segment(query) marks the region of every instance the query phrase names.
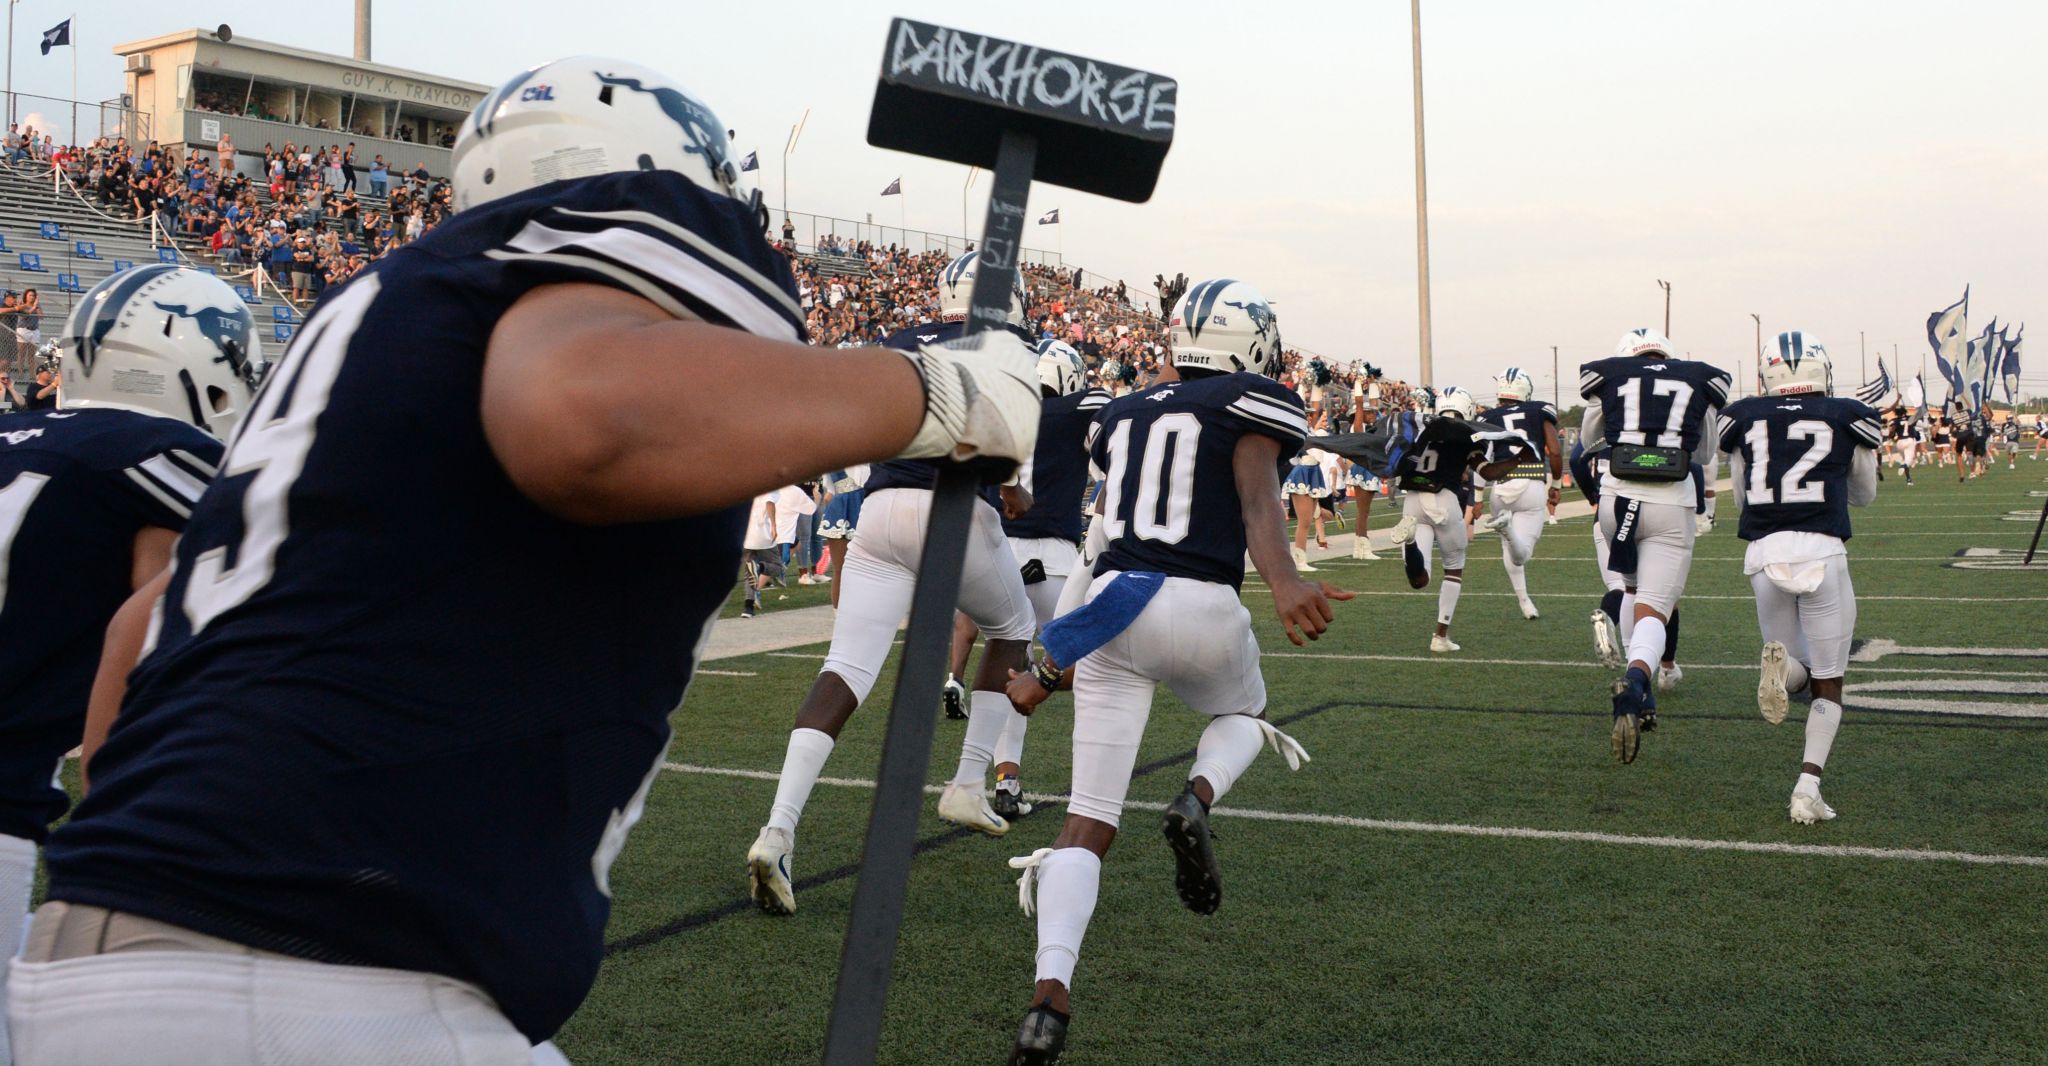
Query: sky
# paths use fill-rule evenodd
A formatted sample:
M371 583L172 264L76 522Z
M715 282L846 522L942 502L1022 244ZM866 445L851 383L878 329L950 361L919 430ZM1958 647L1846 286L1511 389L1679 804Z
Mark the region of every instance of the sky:
M1757 313L1766 335L1798 327L1826 341L1842 378L1860 379L1859 332L1870 371L1897 346L1908 374L1920 370L1927 316L1971 289L1972 323L2048 320L2048 153L2047 3L2001 0L1906 4L1887 0L1422 0L1435 381L1478 389L1508 364L1530 368L1547 397L1554 344L1568 393L1576 363L1606 355L1627 328L1663 324L1663 279L1672 282L1670 332L1677 349L1753 376ZM770 7L621 0L580 7L520 0L476 5L383 1L373 35L377 62L491 84L527 65L574 52L629 58L668 72L737 129L739 151L759 150L770 205L780 205L787 131L810 110L786 174L791 209L959 233L965 168L866 146L866 120L889 17L899 14L1156 71L1179 80L1179 127L1153 200L1139 206L1043 185L1033 189L1031 215L1060 208L1060 227L1032 227L1026 242L1135 287L1160 273L1249 280L1273 301L1288 341L1337 360L1366 359L1412 381L1418 370L1414 139L1409 5L1403 0L1170 4L1061 0L1014 4L786 0ZM353 45L350 0L95 0L78 23L80 98L102 100L122 91L114 43L225 21L241 36L348 55ZM70 57L38 55L39 33L76 10L76 0L23 0L17 5L13 79L18 92L70 97ZM2047 354L2029 359L2028 390L2048 396ZM876 195L900 175L904 197ZM974 228L985 203L969 196Z

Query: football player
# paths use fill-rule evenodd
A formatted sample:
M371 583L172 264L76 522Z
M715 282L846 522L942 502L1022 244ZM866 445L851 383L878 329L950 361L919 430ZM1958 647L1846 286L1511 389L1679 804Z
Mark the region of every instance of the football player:
M110 737L90 758L92 790L48 846L49 892L14 971L13 1034L54 1066L135 1061L174 1066L262 1061L520 1064L578 1007L598 971L610 895L609 870L643 811L709 626L732 587L751 498L792 481L891 455L1029 458L1040 403L1030 349L1003 332L915 350L809 348L786 260L768 244L758 193L742 187L723 122L667 77L632 63L580 56L531 68L485 97L459 132L452 168L458 214L327 293L261 389L185 530ZM758 382L829 377L835 389L762 408ZM115 621L108 646L145 637Z
M1520 367L1509 367L1495 382L1497 405L1479 415L1483 421L1497 424L1524 437L1535 450L1537 461L1517 465L1491 488L1489 515L1480 521L1483 527L1500 532L1504 565L1524 618L1534 620L1540 615L1528 593L1525 566L1544 530L1547 518L1558 502L1564 469L1556 408L1551 404L1533 399L1534 379Z
M1266 698L1250 616L1238 598L1247 554L1271 588L1276 611L1292 640L1315 639L1331 621L1330 599L1350 595L1304 581L1293 568L1279 495L1281 465L1307 435L1299 397L1268 377L1281 352L1278 329L1269 305L1250 284L1225 279L1191 285L1172 315L1172 357L1181 379L1112 401L1091 433L1091 460L1106 473L1101 522L1107 547L1096 564L1091 596L1128 571L1163 575L1159 589L1128 626L1076 665L1072 802L1056 845L1011 863L1022 870L1019 899L1037 914L1036 987L1009 1061L1015 1064L1052 1064L1065 1046L1073 973L1098 894L1103 858L1114 840L1155 689L1163 682L1190 707L1209 716L1185 789L1167 810L1162 828L1176 861L1178 895L1191 910L1211 914L1221 902L1220 878L1207 825L1209 807L1228 792L1267 742L1286 752L1291 767L1306 756L1265 719Z
M1597 567L1606 590L1598 608L1591 616L1596 657L1609 669L1620 670L1624 667L1623 646L1619 639L1620 608L1626 583L1622 576L1609 569L1610 544L1596 522L1591 530ZM1600 499L1599 484L1605 469L1607 449L1603 443L1594 453L1587 453L1582 442L1575 442L1569 461L1574 482L1597 515ZM1676 662L1683 610L1675 607L1666 628L1665 644L1657 675L1658 691L1672 691L1684 674Z
M1476 421L1474 400L1466 390L1449 385L1434 397L1434 415L1394 464L1395 483L1404 490L1403 516L1391 530L1394 544L1402 545L1410 587L1420 590L1429 584L1433 550L1441 548L1444 570L1440 587L1437 620L1430 646L1432 653L1457 652L1461 646L1451 641L1449 632L1462 588L1462 575L1469 538L1466 513L1472 501L1472 473L1491 480L1504 478L1520 459L1534 462L1537 454L1521 434Z
M161 576L178 533L219 465L223 439L248 407L263 360L251 313L229 286L209 274L165 264L149 264L102 280L75 305L58 343L68 359L59 408L0 416L0 961L14 957L26 919L38 848L71 803L54 773L86 732L88 703L107 625L133 592ZM0 1063L8 1062L7 1037L0 1030ZM4 1012L6 975L0 968L0 1012Z
M1087 432L1095 417L1112 399L1105 390L1086 386L1086 368L1078 352L1065 342L1047 338L1038 344L1038 375L1044 401L1034 459L1020 470L1019 481L1032 503L1022 517L1004 519L1003 528L1016 558L1039 632L1057 616L1060 599L1070 577L1080 566L1080 548L1084 535L1082 497L1088 482ZM1009 821L1030 814L1034 805L1022 798L1020 760L1029 719L1023 713L1010 714L993 752L996 785L991 805L998 816Z
M1731 375L1707 363L1672 358L1669 342L1653 329L1639 328L1622 335L1614 357L1582 365L1581 394L1589 404L1580 436L1589 452L1608 448L1600 489L1600 530L1610 545L1609 566L1624 578L1619 627L1628 673L1613 685L1611 750L1618 760L1632 763L1639 752L1640 734L1656 727L1653 669L1666 643L1666 629L1686 585L1704 496L1712 496L1712 482L1693 475L1693 465L1714 465L1713 414L1726 404Z
M1900 470L1908 487L1913 485L1913 471L1919 450L1924 439L1924 433L1921 422L1916 418L1902 416L1898 420L1897 450Z
M746 854L750 895L764 914L789 915L796 909L790 863L798 821L842 728L870 693L911 604L939 465L931 459L897 460L873 464L866 483L857 534L847 551L831 646L823 666L798 711L767 820ZM1010 671L1024 669L1037 621L1018 563L1001 525L1004 514L1022 515L1030 505L1020 486L985 493L974 512L958 603L988 640L973 684L960 760L937 805L940 818L996 837L1008 832L1008 821L995 813L986 794L988 772L1008 719L1020 716L1003 691ZM978 253L969 252L946 265L936 278L941 321L899 331L883 344L912 351L962 336L978 269ZM1013 331L994 331L1022 343L1026 300L1020 275L1012 274L1010 318ZM1028 363L1035 434L1041 390L1035 354Z
M1832 396L1832 370L1825 348L1812 335L1794 330L1780 334L1762 362L1763 395L1731 403L1718 420L1718 447L1730 455L1732 479L1742 506L1739 536L1749 543L1743 565L1757 597L1757 615L1763 638L1758 704L1765 720L1781 725L1788 711L1788 692L1811 687L1803 761L1791 795L1788 814L1795 823L1810 824L1837 817L1820 793L1822 771L1841 721L1843 680L1854 634L1857 612L1845 546L1851 535L1848 507L1871 504L1877 494L1877 450L1882 438L1878 412L1852 398Z

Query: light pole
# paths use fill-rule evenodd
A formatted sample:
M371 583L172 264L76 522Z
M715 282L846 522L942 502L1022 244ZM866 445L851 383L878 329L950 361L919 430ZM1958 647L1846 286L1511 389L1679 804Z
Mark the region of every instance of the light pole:
M1860 381L1868 382L1867 368L1867 347L1865 341L1865 331L1859 330L1859 368L1861 375Z
M1561 408L1561 383L1559 375L1558 346L1552 345L1553 357L1553 408Z
M1663 332L1666 339L1670 339L1670 316L1672 283L1659 279L1657 283L1664 293L1664 307Z
M1760 361L1762 357L1761 332L1761 322L1759 314L1751 313L1750 317L1754 320L1756 329L1756 344L1755 349L1756 357L1759 361L1757 365L1758 370L1760 374ZM1737 377L1738 395L1740 394L1741 382L1740 362L1738 358Z
M7 41L7 57L5 69L5 88L7 99L7 112L9 124L15 121L16 108L11 76L12 71L13 43L14 9L20 0L8 0Z
M1421 383L1427 387L1433 384L1427 209L1421 26L1420 21L1420 0L1411 0L1412 46L1417 213L1419 320L1419 359Z

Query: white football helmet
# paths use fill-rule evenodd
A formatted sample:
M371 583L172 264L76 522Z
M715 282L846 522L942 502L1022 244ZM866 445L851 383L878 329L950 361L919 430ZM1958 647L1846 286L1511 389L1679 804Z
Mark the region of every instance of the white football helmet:
M1520 367L1510 367L1494 379L1496 396L1502 402L1525 402L1533 396L1535 384L1532 377Z
M1434 414L1440 417L1447 416L1455 417L1468 422L1475 418L1477 406L1472 395L1464 389L1454 386L1445 386L1437 394L1434 401Z
M1038 358L1037 369L1041 385L1057 396L1065 396L1079 391L1085 386L1086 370L1079 353L1071 346L1056 339L1048 338L1040 341L1037 347Z
M660 73L640 65L603 57L575 56L529 68L486 96L463 124L453 150L453 194L457 208L468 208L556 181L625 171L662 170L677 173L705 189L745 202L766 229L767 217L758 189L743 189L724 123L697 98Z
M978 252L967 252L952 261L940 271L937 280L939 316L942 322L965 321L972 305L972 294L978 272ZM1025 326L1028 303L1021 274L1017 272L1012 283L1008 321L1015 326Z
M1215 279L1195 283L1188 289L1171 315L1171 359L1173 366L1229 372L1246 372L1271 375L1279 369L1282 359L1282 344L1277 318L1266 299L1250 284L1230 279Z
M265 362L252 314L234 290L213 275L168 264L149 264L117 273L95 285L71 310L61 342L65 357L65 378L58 405L64 409L111 408L164 416L191 423L225 441L250 405Z
M1617 343L1615 353L1616 357L1647 356L1670 358L1672 354L1670 341L1657 330L1649 327L1640 327L1625 333Z
M1823 345L1815 337L1796 330L1778 334L1774 347L1769 346L1760 354L1761 376L1764 391L1769 395L1832 394L1832 373L1831 362Z

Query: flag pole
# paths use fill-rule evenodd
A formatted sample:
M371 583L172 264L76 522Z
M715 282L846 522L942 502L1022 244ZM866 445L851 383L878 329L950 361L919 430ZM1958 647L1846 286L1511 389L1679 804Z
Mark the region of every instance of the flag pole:
M70 137L72 146L76 146L80 143L78 135L77 114L78 97L77 82L77 58L79 50L78 37L78 29L75 11L69 20L69 34L71 39L69 45L72 49L72 91Z

